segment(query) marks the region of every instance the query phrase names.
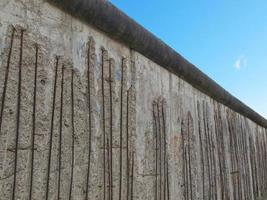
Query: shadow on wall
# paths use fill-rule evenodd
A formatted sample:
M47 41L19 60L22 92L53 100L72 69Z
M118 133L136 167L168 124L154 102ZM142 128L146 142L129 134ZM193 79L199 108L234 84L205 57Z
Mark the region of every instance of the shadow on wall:
M267 194L262 197L257 198L257 200L267 200Z

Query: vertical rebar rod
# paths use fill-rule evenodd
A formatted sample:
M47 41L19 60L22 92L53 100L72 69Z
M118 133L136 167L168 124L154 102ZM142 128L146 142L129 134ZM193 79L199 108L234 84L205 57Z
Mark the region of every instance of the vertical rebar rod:
M210 156L211 166L212 184L212 193L213 199L217 199L217 183L216 179L217 175L216 167L215 154L215 150L214 139L212 131L209 129L211 129L209 123L209 119L207 119L207 130L209 138ZM208 103L206 103L206 111L207 117L209 116L208 105Z
M127 197L126 199L128 200L129 196L129 100L130 90L131 89L127 90L127 101L126 105L127 103L126 119L126 165L127 169L126 167L127 173L126 171L127 175L126 177L127 187Z
M15 151L14 170L13 185L12 200L15 200L16 184L17 171L18 153L19 138L20 120L21 102L21 91L22 73L22 66L23 48L23 42L24 30L21 30L20 45L20 49L19 64L18 68L19 68L18 79L18 83L17 102L17 107L16 126L16 132L15 147Z
M52 145L53 141L54 125L55 110L56 98L57 81L58 71L58 67L59 57L56 57L56 65L54 81L53 95L52 100L52 113L50 129L49 147L48 160L48 170L47 174L46 191L46 195L45 200L48 200L49 193L50 175L51 165Z
M227 116L226 117L228 125L229 141L230 157L231 169L233 172L234 168L234 163L233 148L233 142L231 134L232 130L231 122L230 118L230 114L231 113L227 112ZM235 192L236 193L234 182L234 178L232 175L231 179L232 179L233 188L233 192L234 200L236 196Z
M213 164L211 145L211 138L209 128L208 111L207 105L206 103L205 109L206 125L205 124L206 128L207 139L208 151L209 168L210 172L209 170L210 177L210 181L209 184L210 182L209 198L212 199L212 197L214 194L214 184L213 167L214 167Z
M191 131L193 125L192 124L192 120L193 120L191 115L189 111L188 113L187 122L187 127L188 133L187 131L188 137L188 164L189 176L190 186L189 184L190 188L190 200L193 200L193 193L192 176L191 159L191 152L193 145L192 143L193 131Z
M73 199L72 198L73 181L74 171L74 159L75 141L74 143L75 137L75 133L74 114L74 69L72 69L71 74L71 120L72 134L72 138L71 155L71 172L70 185L69 196L69 200Z
M210 200L211 198L211 182L210 165L209 148L209 147L208 143L209 144L208 140L209 141L208 137L207 128L206 115L207 115L204 101L202 102L203 110L203 120L204 128L205 144L205 152L207 160L207 164L208 178L208 199Z
M63 64L62 66L61 89L60 106L60 115L59 132L59 143L58 154L59 158L58 159L59 163L58 170L59 170L58 175L58 186L57 184L58 190L57 198L58 200L60 199L61 185L61 174L62 156L62 132L63 126L62 128L63 120L63 103L64 85L64 72L65 68Z
M181 139L182 137L181 143L182 149L183 165L183 169L182 167L183 173L183 185L184 189L183 192L184 200L188 200L188 190L187 192L188 188L188 184L187 179L188 175L187 170L187 154L185 140L186 139L185 135L186 133L185 128L184 119L182 120L181 129Z
M38 46L36 43L35 50L35 64L34 81L34 86L33 103L32 120L32 133L31 150L31 162L30 179L30 184L29 199L31 200L32 198L32 192L33 180L34 162L34 149L35 141L36 123L36 106L37 82L37 78L38 60Z
M4 110L6 94L8 78L9 78L10 63L11 59L13 44L15 31L16 31L14 27L13 28L11 38L9 50L7 62L5 76L3 87L3 90L1 99L1 103L0 118L0 137L1 135L2 124L3 118Z
M237 193L238 195L238 199L242 199L242 189L241 180L240 173L241 175L240 163L239 150L240 152L238 138L237 133L233 133L232 135L234 139L234 145L235 143L234 147L236 154L235 152L237 166L238 172L238 181L237 179L238 191L237 189L238 193ZM234 118L234 123L232 124L236 124L237 122L236 115Z
M158 193L157 188L158 190L158 185L157 181L158 175L158 135L157 131L158 133L158 127L157 122L156 111L157 103L155 100L153 103L153 115L155 126L155 137L156 141L155 154L155 200L157 200Z
M185 150L185 182L186 196L185 196L186 198L184 199L189 200L189 183L188 179L189 175L188 168L188 149L186 145Z
M110 136L110 142L109 146L110 152L110 195L111 195L110 199L112 200L113 198L113 156L112 158L113 152L113 105L112 107L113 103L112 88L112 60L110 60L109 65L109 82L110 104Z
M249 154L250 162L250 168L251 172L252 176L251 174L252 184L252 195L254 200L255 198L256 191L255 187L256 183L255 182L255 174L254 169L253 165L254 167L254 162L253 157L254 159L253 146L253 142L251 136L249 136L249 148L250 156Z
M106 141L105 124L105 101L104 84L104 56L105 50L102 49L102 78L101 76L102 84L102 109L103 109L102 113L103 131L103 200L106 200L106 154Z
M108 156L107 154L108 160L107 164L108 172L108 177L109 177L108 181L109 191L108 189L109 192L108 199L111 200L111 188L110 190L111 186L110 169L110 149L109 142L109 138L107 138L107 147L108 151L107 152Z
M167 167L167 200L170 200L170 192L169 179L169 166L168 157L167 159L167 165L166 163Z
M132 173L131 186L131 200L133 200L134 196L134 150L132 153L132 164L131 171L132 169L131 175Z
M91 88L90 79L91 61L90 63L91 55L91 42L90 40L87 55L87 86L88 104L88 112L89 128L88 145L88 158L87 169L86 186L86 200L88 200L89 192L90 172L91 154L91 146L92 128L92 122L91 111L92 113L91 104Z
M124 69L123 71L124 63L124 58L122 58L121 69L121 97L120 114L120 150L119 167L119 175L120 173L119 178L119 200L121 200L122 186L122 142L123 136L122 138L123 120L123 92L124 78L123 76L124 72L123 74Z
M218 163L219 171L220 184L221 192L221 198L224 200L224 195L225 189L224 185L223 172L222 166L223 160L222 161L223 157L222 147L223 139L223 135L221 133L221 124L219 119L219 115L218 106L217 109L215 103L214 106L214 119L215 133L217 145L218 153L217 151L218 156L218 160L219 164Z
M159 173L160 173L159 177L160 175L159 180L159 200L161 200L162 196L162 137L161 130L162 132L161 128L162 130L161 125L161 119L159 105L159 101L157 104L158 119L159 131Z
M163 138L164 144L163 142L164 146L163 148L164 150L164 170L163 168L164 180L163 185L164 191L163 189L164 200L166 200L166 176L167 178L166 171L166 160L167 162L166 158L167 154L166 149L166 144L167 140L166 135L166 126L164 105L164 101L162 101L162 113L163 129Z
M213 133L211 131L211 144L212 152L213 168L213 177L214 181L213 179L214 183L214 199L217 199L217 175L216 163L215 156L214 137Z
M198 119L199 136L200 146L201 163L202 171L202 194L203 200L205 199L205 173L204 156L203 148L202 139L202 135L201 124L201 120L200 105L198 101L197 103Z

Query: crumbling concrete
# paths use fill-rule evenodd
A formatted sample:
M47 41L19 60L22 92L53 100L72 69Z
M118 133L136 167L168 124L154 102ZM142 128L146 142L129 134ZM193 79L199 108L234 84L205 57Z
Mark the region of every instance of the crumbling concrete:
M137 199L141 200L178 199L188 200L197 199L255 199L267 191L267 144L266 127L261 126L201 92L188 83L147 58L138 52L112 39L107 35L86 24L42 0L0 0L0 49L1 53L0 68L0 186L0 199L91 199L95 200L118 199Z

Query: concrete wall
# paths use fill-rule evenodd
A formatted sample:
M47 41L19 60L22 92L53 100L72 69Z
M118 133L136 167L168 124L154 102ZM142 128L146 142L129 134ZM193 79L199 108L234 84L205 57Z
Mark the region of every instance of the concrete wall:
M253 200L267 192L267 142L266 129L203 94L186 82L140 54L113 40L108 36L51 5L41 0L0 0L0 109L0 199L83 199L101 200L112 199L132 199L139 200L162 199L181 200L202 199L238 199Z

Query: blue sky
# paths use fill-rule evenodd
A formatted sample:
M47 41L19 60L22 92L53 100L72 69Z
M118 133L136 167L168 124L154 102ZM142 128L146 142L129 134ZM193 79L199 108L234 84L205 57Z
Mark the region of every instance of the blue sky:
M130 0L112 0L110 1L173 48L179 53L199 68L232 94L238 98L267 119L267 0L222 0L218 1L210 0Z

